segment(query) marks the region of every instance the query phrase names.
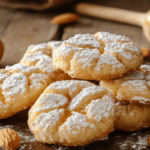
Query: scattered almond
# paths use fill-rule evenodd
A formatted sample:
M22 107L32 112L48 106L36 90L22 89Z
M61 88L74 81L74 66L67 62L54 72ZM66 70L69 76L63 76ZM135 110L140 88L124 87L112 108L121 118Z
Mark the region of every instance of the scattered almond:
M3 56L4 48L3 42L0 40L0 61L2 57Z
M61 25L71 23L77 21L79 19L79 15L72 13L66 13L64 14L59 15L55 17L51 20L52 25L53 24L60 24Z
M16 131L13 130L9 128L4 129L0 130L0 147L1 145L4 149L11 150L16 150L20 145L20 138Z
M149 48L143 47L141 47L141 49L143 52L143 57L147 57L149 54L149 50L150 52Z

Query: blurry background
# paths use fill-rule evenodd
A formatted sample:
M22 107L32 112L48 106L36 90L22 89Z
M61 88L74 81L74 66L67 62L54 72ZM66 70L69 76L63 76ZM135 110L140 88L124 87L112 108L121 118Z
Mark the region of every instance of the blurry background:
M5 49L3 57L0 64L0 68L4 68L7 65L12 65L19 62L25 52L30 44L35 44L45 42L52 40L64 40L78 33L94 33L98 31L107 31L113 33L124 35L129 37L141 47L150 47L149 43L146 39L143 34L142 28L137 26L105 20L91 17L82 15L80 15L80 19L76 22L65 25L57 25L51 24L51 19L57 15L64 13L71 12L77 13L74 10L75 5L80 2L87 2L107 6L119 8L141 12L147 12L150 7L150 0L128 0L124 1L120 0L84 0L86 1L72 0L0 0L0 37L4 44ZM149 60L148 56L145 60ZM14 8L21 8L19 9L12 9Z
M118 8L136 11L141 12L147 12L150 7L150 0L87 0L83 1L75 0L21 0L0 0L0 5L6 6L4 7L0 6L0 38L3 41L5 50L4 49L4 54L0 63L0 68L3 68L7 65L12 65L19 62L26 50L29 45L47 42L51 40L64 40L69 38L79 33L94 33L100 31L105 31L118 34L124 35L130 37L132 41L136 42L140 47L146 47L150 48L150 45L144 35L141 27L132 25L105 20L82 15L80 15L80 19L76 22L64 25L51 24L51 20L56 16L60 14L71 12L76 13L74 10L75 5L80 2L85 2ZM27 123L28 110L25 110L11 117L6 119L0 120L0 129L6 127L10 127L14 129L21 134L21 145L19 150L30 150L28 149L37 150L100 150L149 150L147 142L147 138L150 134L150 128L137 132L131 132L117 131L110 133L108 137L99 141L95 141L87 145L78 147L62 147L57 145L53 145L43 144L36 141L33 135L28 128ZM150 56L144 58L144 63L150 63ZM60 5L58 8L58 3Z

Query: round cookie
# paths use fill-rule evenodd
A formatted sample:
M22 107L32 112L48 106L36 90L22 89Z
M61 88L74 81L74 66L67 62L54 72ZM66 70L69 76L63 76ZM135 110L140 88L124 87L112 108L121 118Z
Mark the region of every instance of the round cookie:
M122 78L114 80L105 80L100 82L100 85L112 93L117 99L117 101L119 101L125 103L137 103L141 105L150 104L150 66L148 65L142 65L139 69L134 72L129 73L128 75Z
M122 76L130 71L133 71L142 64L143 56L141 49L134 43L128 38L124 36L113 34L105 32L99 32L94 35L90 34L78 34L63 42L63 44L54 51L53 58L53 67L58 70L62 70L70 75L71 77L76 78L90 80L97 80L97 81L117 78Z
M28 125L31 131L35 136L37 140L44 143L64 145L67 146L83 145L88 143L96 139L99 140L107 136L110 132L114 130L115 112L115 99L111 93L101 87L87 81L70 80L66 81L58 81L49 85L44 92L35 103L29 111Z
M150 116L149 118L150 110L150 106L148 105L131 104L127 104L127 105L120 103L122 102L117 102L116 105L116 115L115 128L116 130L133 131L138 131L144 128L146 128L150 127Z
M27 66L33 66L37 67L45 73L54 81L69 79L71 79L71 77L67 74L66 74L62 71L57 71L54 69L53 68L52 62L53 62L52 54L54 50L58 48L62 43L61 41L50 41L52 42L45 43L34 45L30 45L27 50L20 62L20 64L23 64Z
M8 66L4 69L1 69L0 72L0 119L9 117L18 112L32 106L33 104L37 99L40 95L45 89L52 81L47 75L43 74L41 70L35 67L29 67L19 64L17 64L12 66Z

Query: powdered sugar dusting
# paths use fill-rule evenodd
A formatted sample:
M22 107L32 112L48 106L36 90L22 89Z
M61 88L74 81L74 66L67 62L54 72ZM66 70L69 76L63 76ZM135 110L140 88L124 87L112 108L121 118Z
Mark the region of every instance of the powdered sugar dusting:
M75 53L75 56L74 54L73 59L78 59L78 63L82 65L84 69L85 68L90 68L92 66L92 62L99 59L99 57L100 53L98 49L93 49L91 52L91 49L88 49L84 50L80 52Z
M92 34L76 34L75 36L70 38L70 39L64 41L63 43L65 43L78 46L88 46L86 47L90 46L94 48L100 48L101 47L100 42L96 40Z
M10 73L8 72L6 73L5 71L1 71L0 74L0 83L2 83L4 79L6 79L9 75L10 77Z
M72 110L78 109L84 106L84 104L85 104L89 101L91 101L91 99L95 99L94 100L98 98L104 90L102 87L94 85L94 86L83 89L77 96L73 98L70 104L69 109Z
M88 122L87 121L86 116L82 115L82 114L77 112L73 112L73 115L67 119L67 120L63 125L63 126L67 126L67 129L69 133L72 132L75 134L77 129L79 131L82 130L84 129L82 128L90 127L91 128L95 128L95 125Z
M96 67L94 68L97 70L102 70L100 69L104 67L104 65L110 65L113 69L118 68L124 68L124 65L118 61L114 55L106 54L102 54L99 59Z
M93 100L90 105L89 105L86 107L87 111L87 116L91 117L89 118L93 118L97 121L100 122L103 117L106 117L107 118L114 115L114 112L115 108L114 110L115 105L114 100L109 96L105 95L102 99L101 101L101 99Z
M56 54L60 56L60 57L64 57L65 59L68 55L72 54L72 55L76 52L81 51L84 49L82 48L77 47L73 46L63 45L62 46L58 48ZM55 57L54 59L56 59ZM58 52L60 53L57 53Z
M58 94L53 94L49 93L44 95L43 96L40 100L42 106L39 108L39 107L36 109L34 110L37 112L49 110L49 111L60 107L66 105L68 102L67 98L62 95Z
M145 79L144 74L142 71L137 70L134 72L132 72L128 74L128 75L123 78L125 80L144 80Z
M128 60L128 59L131 60L132 60L132 56L133 57L131 53L126 51L125 47L125 43L120 43L122 42L112 43L114 42L110 43L106 43L106 45L104 49L106 51L103 53L109 53L110 54L117 53L117 54L122 56Z
M28 84L28 81L25 75L20 73L15 73L17 74L13 74L6 79L4 80L2 88L3 92L2 93L7 96L9 97L13 96L17 94L23 95L25 93L27 84Z
M53 51L57 49L63 42L61 41L51 41L46 44L51 47Z
M148 149L147 139L149 135L149 133L146 133L142 134L138 132L134 133L133 133L128 136L124 138L123 139L123 135L121 136L117 136L115 137L116 141L116 143L117 149L122 150L130 150L128 149L132 150L136 150L134 149L139 150L148 150L149 148Z
M97 138L98 134L102 138L100 134L104 132L106 136L108 128L113 129L115 100L111 94L103 88L99 86L93 84L87 81L70 80L66 81L58 81L49 85L49 86L39 98L36 103L31 109L29 113L29 119L28 123L31 130L36 136L35 137L39 140L45 141L47 143L58 143L58 142L62 143L67 140L72 146L76 144L71 140L79 141L79 143L86 141L86 138L91 139ZM104 130L100 131L97 131L102 129L100 128L98 129L94 126L98 124L106 124L107 127ZM88 118L87 115L88 114L85 110L86 105L92 105L89 108L89 113L91 113L91 118ZM87 137L82 140L74 138L72 140L72 136L80 136ZM96 124L94 120L93 122L93 118L98 121ZM113 117L109 121L109 116ZM102 101L106 101L105 105ZM100 112L97 115L96 112ZM100 121L103 119L103 123Z
M91 80L104 80L117 78L131 70L135 70L141 63L143 59L143 57L141 49L128 38L124 36L113 34L106 32L99 32L94 35L90 34L78 34L63 42L63 44L54 52L53 67L56 69L60 69L64 71L70 75L71 77L84 79ZM120 68L121 72L118 72ZM93 74L90 73L93 72Z
M41 43L43 44L38 44L34 45L34 44L29 46L27 52L31 52L40 51L47 51L48 49L48 52L50 48L47 46L47 43Z
M21 64L16 64L12 66L6 66L5 70L7 70L13 73L24 73L29 75L33 72L39 72L41 71L37 68L33 66L29 67Z
M110 32L98 32L98 34L97 32L95 36L98 37L99 40L102 40L106 42L113 42L118 41L125 42L126 41L127 42L131 40L127 37L119 35L108 33Z

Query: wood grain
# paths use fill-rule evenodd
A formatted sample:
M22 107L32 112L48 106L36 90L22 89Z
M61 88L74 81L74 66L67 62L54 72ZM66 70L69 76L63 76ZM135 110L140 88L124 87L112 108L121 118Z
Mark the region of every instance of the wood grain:
M3 15L11 14L13 14L8 16L8 18L4 20L4 23L2 23L2 27L0 29L0 35L4 44L5 49L3 58L2 59L0 66L2 68L6 66L7 65L12 65L19 62L26 50L29 45L34 44L45 42L47 42L51 40L53 40L56 35L58 29L58 25L52 25L51 26L50 21L55 14L53 13L50 14L46 13L39 13L31 11L15 11L6 9L2 9L3 11ZM0 20L3 17L1 16ZM0 25L1 27L1 22Z

